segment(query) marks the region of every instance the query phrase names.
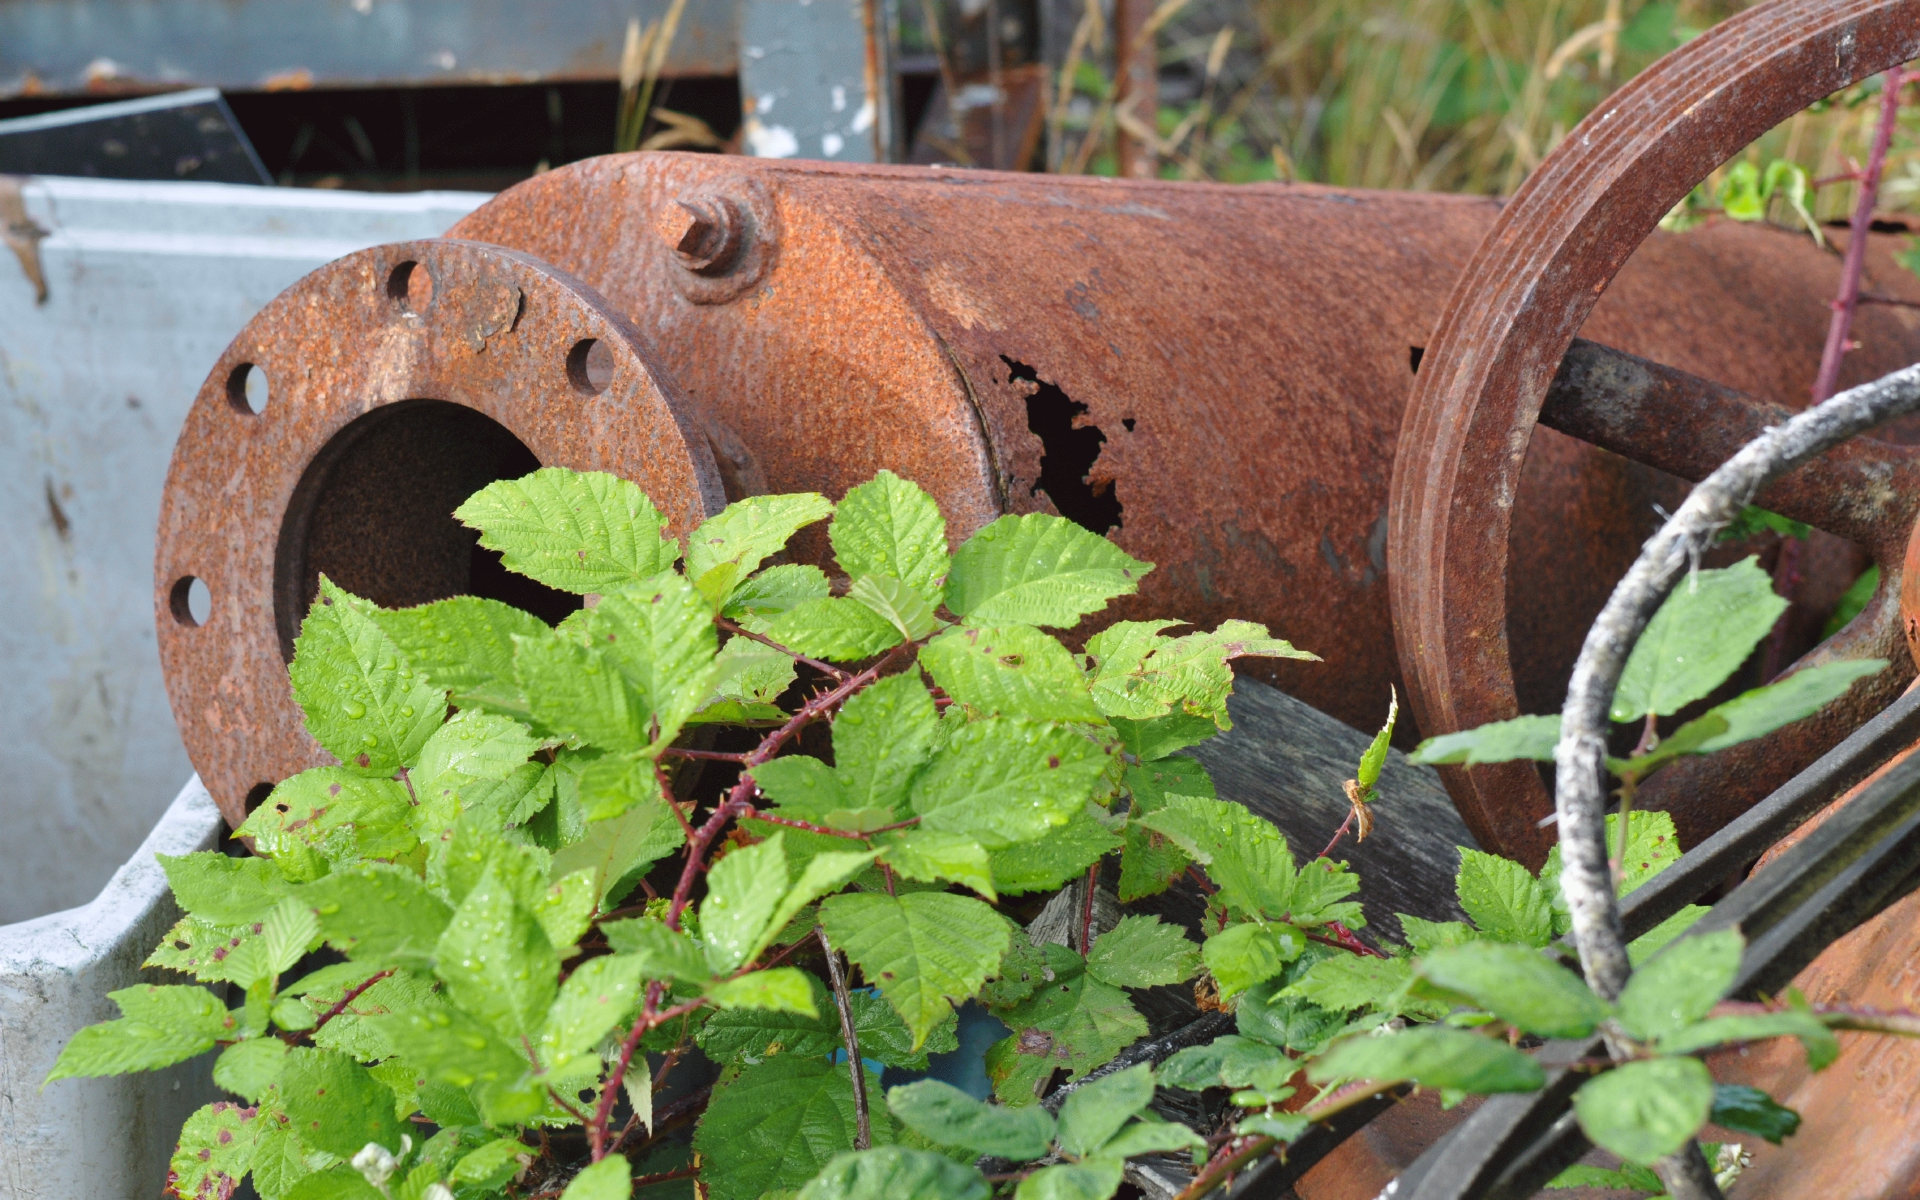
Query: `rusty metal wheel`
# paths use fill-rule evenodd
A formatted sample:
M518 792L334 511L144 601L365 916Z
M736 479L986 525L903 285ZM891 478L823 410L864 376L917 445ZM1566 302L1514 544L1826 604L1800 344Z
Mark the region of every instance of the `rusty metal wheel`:
M1458 281L1431 341L1401 428L1391 492L1388 556L1395 633L1415 715L1429 736L1518 715L1507 637L1508 540L1523 462L1536 422L1549 423L1641 462L1698 480L1784 411L1668 369L1574 339L1618 271L1668 212L1715 168L1791 115L1863 78L1920 55L1920 0L1773 0L1731 18L1649 68L1583 121L1510 202ZM1743 810L1889 702L1914 675L1896 602L1920 489L1920 467L1909 450L1861 440L1775 484L1757 502L1858 543L1882 566L1881 589L1860 617L1801 661L1887 656L1892 665L1822 713L1714 760L1713 782L1681 765L1662 773L1643 792L1642 805L1671 808L1687 845ZM1552 810L1552 799L1532 763L1443 770L1454 801L1482 846L1538 864L1553 840L1537 822Z
M383 246L348 256L312 273L266 306L231 343L202 387L176 446L161 511L155 573L159 649L173 710L196 768L230 824L237 825L271 783L330 760L306 732L285 680L293 639L322 574L386 606L413 605L458 594L493 596L556 621L578 601L508 573L448 514L479 486L547 464L611 471L639 483L683 535L727 502L710 424L659 368L629 322L582 283L526 254L475 243L428 241ZM255 371L271 380L265 408L248 403L247 379ZM188 599L196 579L211 592L211 608L199 619Z

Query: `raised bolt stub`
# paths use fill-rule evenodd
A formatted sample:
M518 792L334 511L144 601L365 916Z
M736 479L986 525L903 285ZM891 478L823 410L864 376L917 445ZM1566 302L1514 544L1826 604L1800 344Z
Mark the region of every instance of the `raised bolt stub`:
M663 206L656 217L655 230L685 268L698 274L714 275L723 273L737 261L744 241L743 219L737 206L723 197L703 195L676 198Z

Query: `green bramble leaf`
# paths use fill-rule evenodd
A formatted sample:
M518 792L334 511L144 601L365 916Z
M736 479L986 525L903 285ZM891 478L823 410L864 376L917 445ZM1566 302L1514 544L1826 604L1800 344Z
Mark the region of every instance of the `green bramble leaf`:
M1110 723L1120 736L1127 751L1135 756L1143 766L1158 767L1157 759L1185 763L1204 774L1197 761L1189 757L1169 759L1179 751L1209 740L1219 732L1210 718L1176 710L1161 717L1139 720L1116 717ZM1190 789L1171 788L1185 794L1207 794Z
M977 842L968 836L915 829L886 835L881 843L883 856L888 865L905 878L923 882L946 880L971 888L990 901L997 900L989 852Z
M1424 958L1446 948L1470 943L1478 936L1472 928L1463 922L1434 922L1397 912L1396 917L1400 922L1405 940L1416 956Z
M1075 729L1024 718L989 718L961 724L912 785L911 801L923 829L969 836L991 850L1045 835L1081 811L1108 763L1105 749Z
M1031 626L965 626L950 630L924 645L919 662L947 695L979 716L1017 716L1053 720L1098 722L1102 718L1080 669L1061 642Z
M1619 1021L1636 1037L1649 1041L1672 1034L1706 1017L1734 982L1745 944L1738 930L1726 929L1686 939L1670 946L1633 974L1619 998Z
M1267 925L1248 922L1233 925L1207 939L1202 949L1202 956L1209 972L1219 984L1222 998L1229 998L1277 975L1291 962L1299 958L1307 943L1300 931L1289 925L1278 923Z
M627 1022L636 1007L642 980L642 960L635 956L617 954L591 959L572 972L557 994L535 1043L541 1062L551 1070L564 1070L577 1058L591 1053L608 1031Z
M723 607L738 582L753 573L767 557L780 551L799 528L831 515L834 506L824 497L815 493L751 496L733 503L697 528L687 539L686 576L712 603L713 611Z
M1180 1050L1161 1064L1156 1073L1160 1086L1196 1091L1217 1087L1281 1087L1299 1068L1299 1063L1271 1045L1246 1037L1229 1034L1216 1038L1213 1042Z
M1051 1145L1056 1124L1052 1115L1037 1105L1013 1108L983 1103L955 1087L937 1080L927 1079L888 1090L887 1107L902 1124L934 1142L1018 1162L1043 1157Z
M1709 911L1707 907L1699 905L1687 905L1645 934L1628 944L1630 962L1635 970L1676 939Z
M1313 954L1304 954L1279 977L1251 988L1240 997L1235 1007L1236 1027L1241 1035L1304 1055L1318 1054L1347 1023L1343 1012L1322 1007L1298 996L1285 994L1297 977L1304 977L1318 960L1314 955L1329 957L1341 953L1322 947L1313 947Z
M1109 830L1090 808L1083 808L1063 825L1053 828L1044 837L999 849L991 854L991 887L998 892L1010 895L1056 890L1070 880L1084 875L1095 862L1125 844L1122 837Z
M1287 841L1271 823L1236 803L1196 797L1170 796L1165 807L1139 818L1136 823L1167 836L1192 858L1208 867L1208 876L1220 890L1219 896L1229 909L1250 918L1281 917L1290 911L1296 874Z
M993 1189L977 1170L928 1151L884 1145L867 1151L846 1153L833 1158L816 1178L800 1191L796 1200L987 1200Z
M1329 1011L1346 1012L1367 1008L1395 1011L1412 978L1411 967L1403 960L1341 954L1314 962L1306 973L1280 994L1299 997Z
M431 893L412 872L384 864L371 863L334 873L301 887L296 895L316 911L327 943L348 954L355 962L431 966L440 939L452 916L452 908Z
M79 1030L64 1048L44 1083L68 1077L93 1077L159 1069L201 1054L220 1040L234 1035L236 1020L214 993L200 987L144 985L108 993L125 1016Z
M346 1053L360 1060L373 1061L393 1054L393 1046L386 1040L380 1020L388 1015L445 1007L432 979L397 967L392 974L375 982L351 999L347 1007L311 1036L316 1046ZM302 1008L311 1022L343 999L350 987L366 981L365 977L321 987L306 987L308 976L294 986L304 994L304 1000L285 996L276 1011L297 1015ZM336 964L364 972L358 964Z
M526 697L533 723L570 740L574 745L587 744L617 752L636 752L645 749L651 740L646 699L618 667L594 647L582 644L572 635L558 630L534 637L515 637L515 678Z
M391 1091L372 1077L365 1068L343 1054L327 1050L296 1048L288 1053L278 1081L282 1104L296 1134L308 1147L348 1159L372 1142L398 1155L405 1128L395 1117Z
M1531 949L1499 942L1476 941L1438 951L1420 962L1419 973L1432 984L1468 998L1475 1005L1523 1031L1550 1038L1588 1037L1609 1009L1576 975Z
M1061 1150L1076 1157L1084 1157L1097 1151L1113 1137L1129 1119L1147 1107L1155 1091L1152 1065L1142 1063L1086 1084L1067 1096L1058 1113L1057 1137Z
M1282 1144L1287 1144L1296 1140L1312 1127L1311 1121L1299 1114L1287 1113L1272 1113L1258 1115L1241 1120L1235 1129L1238 1133L1269 1137Z
M723 1065L740 1058L765 1059L777 1053L808 1057L830 1057L845 1047L834 1000L816 976L803 974L815 1013L742 1008L714 1013L695 1037L703 1051ZM863 1057L890 1066L913 1070L927 1070L927 1053L949 1053L957 1049L957 1020L950 1019L935 1028L919 1051L912 1049L912 1035L885 999L865 989L849 992L849 1006Z
M1264 625L1229 619L1212 632L1198 632L1172 638L1159 638L1159 630L1181 622L1120 622L1090 639L1086 650L1094 665L1092 692L1096 704L1110 716L1140 720L1180 711L1209 718L1221 732L1232 727L1225 703L1234 682L1229 662L1247 656L1279 657L1319 661L1316 656L1269 636Z
M191 1197L230 1197L252 1167L259 1119L255 1110L226 1102L215 1102L198 1109L185 1122L170 1162L169 1194Z
M1127 1046L1147 1035L1148 1027L1123 990L1088 976L1080 956L1064 946L1049 944L1040 948L1050 979L1033 972L1031 997L996 1012L1013 1033L990 1048L985 1062L997 1096L1010 1105L1032 1104L1057 1069L1066 1069L1074 1079L1106 1063Z
M868 982L877 986L914 1034L914 1048L919 1049L934 1028L949 1018L951 1005L972 996L999 964L1009 945L1008 927L998 914L976 899L935 892L918 892L896 897L868 893L835 895L821 903L821 920L836 946L860 967Z
M448 696L411 669L395 644L374 620L375 606L339 588L323 575L319 582L319 594L301 627L290 672L294 697L304 713L308 732L345 766L371 776L386 777L411 762L445 717Z
M711 611L691 585L677 573L669 570L605 596L580 619L579 631L634 687L651 719L642 732L652 754L672 740L688 718L712 691L721 673L715 662L718 645Z
M684 933L670 929L661 921L643 917L603 923L599 927L616 953L637 958L642 978L703 982L710 976L707 965L699 945Z
M1742 540L1771 532L1783 538L1807 539L1810 527L1806 524L1756 506L1748 505L1742 509L1732 522L1720 530L1714 539L1716 543Z
M789 879L782 833L776 833L763 842L736 848L719 859L708 872L708 894L698 910L708 966L715 975L724 975L746 963L767 934L772 915L788 888Z
M1560 720L1559 715L1521 716L1487 724L1474 729L1427 738L1408 757L1409 762L1425 765L1471 765L1521 760L1552 761L1559 738Z
M578 594L603 593L667 570L678 556L678 544L663 536L664 518L636 484L607 473L544 467L517 480L503 480L487 485L454 511L455 518L480 532L480 546L500 552L504 567L557 589Z
M312 852L329 863L361 858L393 858L407 853L417 842L410 825L411 805L405 786L395 780L369 778L338 766L306 770L280 783L234 834L252 838L257 853L276 859L294 861L303 852Z
M1397 719L1398 708L1397 693L1390 686L1390 707L1385 723L1362 756L1357 767L1356 781L1364 801L1371 800L1380 775L1386 761L1392 735Z
M771 618L755 618L748 627L771 640L804 655L839 662L850 662L872 657L901 643L901 633L885 618L863 603L844 597L825 597L805 601Z
M734 636L727 641L714 660L721 674L715 686L715 697L735 700L745 704L772 704L796 679L795 662L789 655L746 637Z
M1796 1037L1803 1043L1810 1070L1818 1071L1831 1063L1838 1056L1838 1044L1832 1032L1812 1013L1790 1009L1760 1014L1708 1018L1660 1037L1656 1044L1663 1053L1689 1054L1723 1045L1762 1041L1779 1037Z
M1115 1194L1123 1179L1124 1163L1117 1159L1096 1157L1079 1163L1065 1163L1043 1168L1022 1180L1015 1192L1015 1200L1107 1200Z
M528 1147L516 1138L503 1137L487 1143L461 1157L447 1176L454 1184L468 1184L481 1191L495 1191L505 1187L523 1168L522 1158L530 1158ZM627 1192L621 1191L605 1193L627 1200ZM576 1176L570 1187L579 1185L580 1176Z
M1749 691L1714 708L1676 732L1670 741L1681 741L1688 728L1717 719L1725 724L1725 729L1702 740L1692 753L1707 754L1759 737L1808 716L1847 693L1858 679L1878 673L1887 667L1887 659L1866 659L1830 662L1803 668L1766 686Z
M898 811L905 801L910 780L931 755L940 725L933 699L914 672L882 678L849 698L833 722L832 737L837 769L847 808L883 808Z
M233 858L215 851L200 851L181 856L157 855L177 903L187 913L213 926L243 926L259 922L293 889L271 860L256 858Z
M406 1046L407 1062L430 1080L464 1090L479 1084L501 1085L514 1083L527 1073L530 1067L522 1047L473 1016L444 1005L369 1018L369 1023L390 1045Z
M1482 933L1497 940L1536 947L1543 947L1555 936L1551 898L1545 887L1519 864L1497 856L1463 847L1455 888L1462 908Z
M534 637L546 634L547 626L538 617L496 600L461 596L400 610L372 609L369 615L397 646L408 663L435 687L448 691L456 705L525 720L529 717L526 701L519 688L514 671L514 636Z
M795 968L780 967L750 973L713 985L707 989L708 999L723 1009L746 1008L790 1012L811 1016L818 1016L808 976Z
M542 744L522 723L504 716L478 711L460 712L434 731L423 746L409 772L417 789L430 788L445 776L458 780L504 780L518 770Z
M1707 695L1729 677L1773 627L1788 602L1774 591L1772 578L1751 557L1727 569L1693 571L1666 599L1634 646L1615 692L1610 715L1615 722L1636 721L1650 712L1666 716Z
M1753 1087L1735 1084L1716 1084L1710 1118L1712 1124L1733 1131L1752 1134L1778 1146L1801 1125L1801 1117L1797 1112L1778 1103L1764 1091Z
M748 772L763 795L777 804L783 815L818 823L827 813L855 807L847 796L837 771L817 758L801 755L786 755L752 767Z
M1656 1196L1664 1192L1665 1186L1654 1172L1631 1163L1623 1163L1618 1171L1585 1164L1575 1164L1554 1177L1546 1186L1550 1189L1595 1188L1625 1190L1648 1193Z
M601 902L610 901L624 880L631 880L647 866L679 848L686 838L683 830L663 799L643 800L619 816L589 823L582 837L553 854L551 876L563 878L583 869L591 869L599 884Z
M848 589L847 597L864 605L885 620L907 640L916 640L932 634L944 624L935 614L933 604L918 591L899 580L886 576L863 575L853 580Z
M632 1181L631 1166L625 1158L619 1155L613 1155L589 1166L576 1175L561 1195L560 1200L628 1200L632 1193Z
M801 1187L838 1154L851 1150L855 1131L854 1101L848 1070L825 1059L782 1054L760 1063L730 1066L716 1084L692 1145L704 1163L701 1179L712 1200L756 1200L767 1192ZM891 1118L884 1108L875 1104L870 1111L874 1142L887 1143L895 1140ZM868 1095L879 1095L878 1079L868 1078Z
M510 1038L538 1036L556 994L559 959L541 926L513 894L513 890L491 864L455 911L436 949L436 973L446 985L446 994L453 1003Z
M723 610L723 615L738 620L751 616L769 616L786 611L810 600L827 598L831 591L825 574L818 566L784 564L766 568L735 587Z
M213 1079L218 1086L257 1104L270 1095L277 1084L289 1046L279 1037L263 1037L232 1043L221 1052L213 1068Z
M945 598L948 609L972 623L1072 627L1082 617L1105 608L1112 598L1133 593L1152 565L1135 560L1112 543L1061 517L1038 513L1019 516L1005 515L976 532L952 557Z
M850 578L885 576L904 582L928 600L938 602L950 568L945 521L932 497L914 483L883 469L870 481L850 489L835 510L829 534L837 561Z
M1193 1150L1205 1146L1205 1140L1185 1125L1176 1122L1141 1119L1127 1126L1098 1150L1098 1158L1107 1160L1128 1158L1138 1155L1164 1153L1179 1150ZM1292 1089L1284 1089L1289 1095Z
M591 823L607 821L620 816L636 808L658 806L659 814L667 816L656 761L641 754L616 755L608 754L588 762L578 776L578 794L584 818Z
M1832 637L1864 611L1879 589L1880 575L1878 564L1873 564L1852 583L1836 602L1822 631L1822 640Z
M1708 1119L1715 1094L1713 1080L1705 1065L1691 1058L1665 1057L1625 1063L1585 1083L1574 1096L1574 1113L1583 1131L1596 1144L1632 1163L1647 1166L1681 1148Z
M1366 1078L1381 1083L1406 1081L1429 1087L1452 1088L1475 1094L1535 1091L1545 1083L1545 1072L1531 1057L1499 1040L1440 1026L1424 1026L1385 1036L1363 1035L1344 1039L1308 1068L1309 1080L1323 1085L1337 1080Z
M1140 988L1181 983L1193 977L1200 965L1199 949L1187 937L1183 928L1164 923L1155 915L1133 915L1122 918L1114 927L1094 940L1085 966L1090 975L1103 982L1117 986Z
M837 891L870 866L878 856L879 851L820 851L810 857L799 878L780 899L763 931L744 961L752 961L808 906L827 894Z

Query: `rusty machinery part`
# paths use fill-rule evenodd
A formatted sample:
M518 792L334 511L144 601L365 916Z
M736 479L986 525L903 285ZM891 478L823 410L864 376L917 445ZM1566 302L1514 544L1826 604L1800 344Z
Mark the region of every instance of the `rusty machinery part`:
M1585 371L1608 391L1583 418L1555 421L1627 457L1698 479L1735 450L1761 417L1733 392L1803 408L1807 394L1785 398L1735 376L1630 347L1597 329L1635 248L1653 244L1660 219L1712 170L1807 105L1920 52L1920 0L1775 0L1729 19L1633 79L1583 122L1516 194L1454 288L1407 407L1393 479L1389 556L1395 625L1413 709L1429 734L1468 728L1521 712L1509 639L1518 571L1508 543L1530 503L1519 485L1545 399L1576 332L1723 385L1718 388L1647 364L1570 364L1561 381ZM1905 450L1862 440L1837 458L1782 480L1756 501L1857 542L1882 565L1881 591L1861 617L1801 661L1885 656L1894 664L1823 713L1703 765L1664 773L1642 790L1641 805L1672 809L1686 845L1729 820L1885 705L1913 675L1896 606L1912 511L1912 464ZM1553 834L1537 825L1553 805L1532 763L1446 769L1448 787L1474 834L1487 846L1537 864ZM1875 351L1848 363L1855 382L1914 361L1909 339L1864 335ZM1817 345L1822 333L1797 327L1768 333Z
M948 511L956 540L1004 511L1059 510L1158 566L1138 595L1100 619L1176 616L1209 626L1230 616L1259 620L1327 661L1251 667L1265 680L1364 731L1378 728L1397 669L1384 576L1388 482L1407 389L1447 290L1500 210L1495 200L1287 185L1216 185L769 161L670 153L603 157L549 172L504 193L456 225L454 235L518 247L584 278L657 340L658 353L687 391L721 414L757 456L772 491L818 490L834 496L886 466L927 486ZM1792 404L1812 381L1838 266L1803 236L1725 222L1650 240L1597 311L1589 334L1624 350L1726 381L1762 399ZM1685 483L1551 432L1533 438L1515 539L1529 568L1515 578L1521 694L1554 707L1591 616ZM753 217L740 256L767 255L753 286L718 304L704 291L706 241L688 238L690 209L712 214L725 199ZM1920 334L1879 306L1862 314L1862 339L1890 354L1920 355ZM1901 239L1878 235L1871 260L1887 276ZM1876 288L1920 300L1920 287L1876 280ZM799 550L825 557L820 537Z
M723 476L710 443L724 440L671 382L628 321L582 283L519 252L451 240L381 246L346 257L308 276L264 308L233 341L202 386L174 451L162 507L155 571L158 642L170 699L192 761L231 825L238 825L264 786L330 760L305 732L286 680L293 639L322 574L386 606L412 605L457 594L489 595L557 620L579 602L505 571L450 514L469 494L495 479L517 477L543 464L610 471L640 483L681 535L726 503ZM207 584L213 602L205 623L195 624L185 594L195 578ZM246 401L245 379L254 370L270 380L268 403L257 413Z

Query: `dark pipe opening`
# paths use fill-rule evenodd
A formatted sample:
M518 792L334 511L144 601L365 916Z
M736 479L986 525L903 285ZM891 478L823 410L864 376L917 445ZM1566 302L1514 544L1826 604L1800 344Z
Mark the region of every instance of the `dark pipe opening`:
M336 434L308 467L296 489L280 533L276 554L275 615L285 657L291 661L295 635L316 594L321 573L352 593L387 607L409 607L460 594L497 599L556 623L581 605L581 599L505 570L498 554L478 546L478 533L455 520L453 510L489 482L523 476L542 464L510 430L471 408L439 400L413 400L381 407L360 417Z

